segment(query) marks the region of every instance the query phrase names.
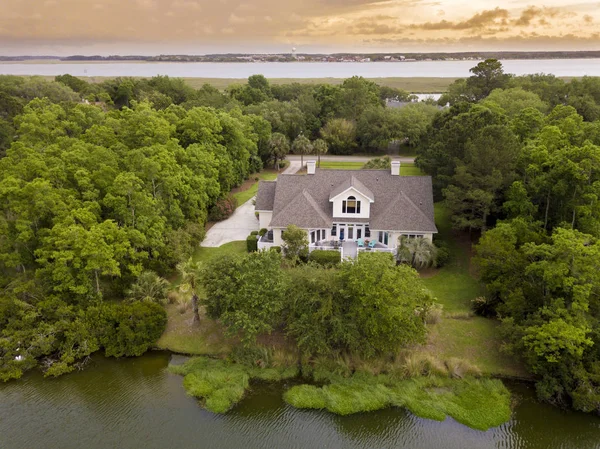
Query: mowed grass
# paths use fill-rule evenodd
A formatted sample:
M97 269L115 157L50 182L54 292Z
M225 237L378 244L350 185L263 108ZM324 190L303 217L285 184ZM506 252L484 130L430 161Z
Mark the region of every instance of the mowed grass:
M249 188L238 191L233 194L237 201L238 206L243 204L249 200L257 194L258 189L259 181L255 181ZM267 172L262 172L257 175L251 175L252 179L257 177L261 180L267 181L276 179L278 174L277 172L269 171Z
M435 217L440 236L448 245L453 256L451 261L434 275L423 279L424 283L444 308L443 318L438 324L431 326L426 351L438 359L443 360L454 357L462 359L479 368L484 374L517 377L528 377L526 370L518 360L501 352L502 341L498 329L499 321L472 315L470 305L472 300L484 293L482 286L471 274L470 259L471 243L464 235L455 233L451 228L449 213L439 202L435 207Z
M360 162L353 162L331 161L321 161L321 169L348 170L360 170L366 163ZM401 176L423 176L424 174L421 170L412 163L402 163L401 166Z

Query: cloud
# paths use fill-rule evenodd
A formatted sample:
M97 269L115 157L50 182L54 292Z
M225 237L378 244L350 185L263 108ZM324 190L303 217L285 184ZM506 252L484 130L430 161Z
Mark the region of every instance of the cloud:
M509 15L509 11L505 9L496 8L492 10L485 10L472 16L471 18L463 21L453 22L446 20L435 22L427 22L419 24L414 24L410 26L410 28L434 31L437 30L477 30L492 25L505 25L508 23Z
M573 5L562 5L560 0L545 0L545 6L532 6L529 0L513 0L506 2L483 0L334 0L40 0L33 9L30 2L19 0L0 0L2 7L0 18L0 42L23 43L23 48L42 48L50 43L61 42L72 47L75 53L81 53L80 43L137 43L148 46L171 45L176 54L186 45L196 49L203 45L226 46L233 51L240 48L274 46L303 46L358 49L374 39L413 39L417 42L461 42L468 46L469 38L496 39L508 43L507 39L526 36L516 41L520 46L525 39L539 39L539 35L556 36L571 35L586 39L593 35L596 23L600 18L600 0L581 0Z

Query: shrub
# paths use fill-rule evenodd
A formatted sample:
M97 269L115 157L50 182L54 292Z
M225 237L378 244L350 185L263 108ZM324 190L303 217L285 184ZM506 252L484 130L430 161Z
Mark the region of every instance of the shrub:
M275 251L273 252L281 253L282 251L281 247L279 246L274 246L270 248L270 251Z
M247 250L249 253L252 252L256 252L258 249L258 240L256 236L257 235L250 235L246 240L247 246Z
M151 302L135 302L130 304L122 303L104 303L99 306L88 309L87 318L96 332L100 346L104 348L106 356L120 357L125 356L138 356L150 349L162 334L166 326L167 318L165 309L158 304Z
M442 317L443 311L443 305L435 303L428 307L425 313L425 320L426 324L435 324L439 323Z
M448 372L446 366L437 359L429 354L418 353L414 353L406 357L404 367L406 376L410 378L424 376L447 376Z
M220 221L225 219L231 216L235 210L237 206L237 200L232 194L224 198L219 199L213 207L209 210L208 219L210 221Z
M178 302L179 298L179 293L175 291L170 291L167 296L168 304L174 304Z
M375 158L368 161L362 168L365 169L391 169L391 160L390 156L387 156L387 155L380 158Z
M435 264L436 267L440 268L444 266L449 262L451 258L451 254L447 244L443 241L435 241L434 243L437 249Z
M268 230L265 228L263 228L259 230L258 235L262 237L263 236L268 233Z
M127 292L127 302L133 302L137 301L148 302L154 302L160 304L166 304L168 299L170 284L167 280L159 276L154 271L143 271L136 281Z
M327 267L332 267L340 263L340 253L336 251L319 250L315 250L310 253L309 257L309 261L313 261L320 265Z
M485 296L481 296L476 298L471 301L471 307L474 313L477 315L485 317L492 317L496 315L495 307L496 305L495 303L489 300Z
M252 235L257 236L259 233L259 231L258 231L254 230L256 231L251 231L250 235Z
M456 358L451 358L445 362L445 364L451 377L456 378L463 378L467 376L472 376L477 377L481 376L481 372L479 368L473 365L467 361L462 359Z

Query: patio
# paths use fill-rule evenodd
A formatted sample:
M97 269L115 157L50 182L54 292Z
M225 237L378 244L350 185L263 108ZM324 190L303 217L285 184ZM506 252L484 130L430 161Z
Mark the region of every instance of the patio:
M369 247L366 240L363 247L359 247L356 241L349 241L329 240L327 241L319 241L314 244L309 246L310 251L317 249L322 250L334 250L339 251L341 248L342 258L350 258L354 259L357 258L359 252L366 251L388 252L392 253L396 251L378 242L376 242L374 247Z

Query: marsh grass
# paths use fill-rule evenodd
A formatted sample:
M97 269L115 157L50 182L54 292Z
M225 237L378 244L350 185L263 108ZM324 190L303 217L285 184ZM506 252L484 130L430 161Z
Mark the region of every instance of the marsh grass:
M251 366L219 359L214 359L206 357L195 357L180 365L169 365L170 372L184 376L183 386L188 394L199 399L204 408L215 413L224 413L229 410L243 398L250 385L252 379L275 382L297 377L299 372L296 366L274 367L265 367Z
M341 415L345 415L382 409L390 407L405 407L418 417L442 421L448 416L463 424L475 429L484 430L500 425L510 419L510 394L501 381L494 379L478 379L474 378L452 379L445 377L419 377L398 381L385 376L367 376L356 374L351 377L319 388L311 385L294 386L284 394L284 400L289 404L298 408L325 409L330 412Z

